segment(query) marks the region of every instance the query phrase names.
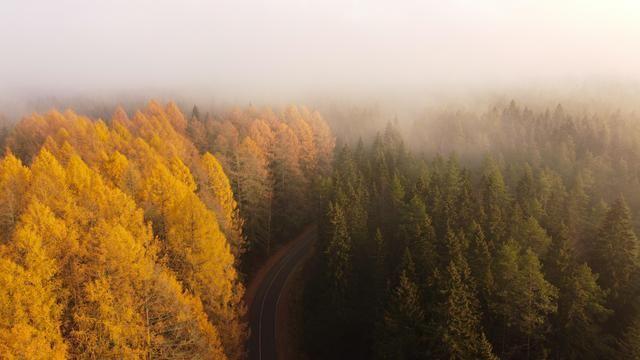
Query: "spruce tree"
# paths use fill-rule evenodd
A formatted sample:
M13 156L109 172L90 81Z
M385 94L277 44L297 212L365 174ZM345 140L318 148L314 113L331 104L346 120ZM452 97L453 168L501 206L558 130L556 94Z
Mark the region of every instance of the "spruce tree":
M619 345L618 356L619 359L631 360L635 360L640 358L640 318L636 317L633 321L627 328L621 340Z
M605 289L609 289L614 308L619 308L629 301L637 286L634 282L634 277L638 270L638 240L633 230L630 211L624 199L620 196L611 206L601 226L593 245L591 256L593 269L600 275L600 283Z
M496 245L502 242L504 237L506 228L505 221L506 220L505 207L507 200L507 192L502 174L498 166L493 159L489 158L486 163L481 185L483 210L485 217L484 228L488 241Z
M412 359L424 357L423 340L423 328L425 324L425 316L421 304L420 294L417 286L403 270L399 277L399 282L392 294L381 322L376 333L376 339L374 357L378 359Z
M332 292L335 296L339 298L345 295L349 285L349 279L351 271L351 239L349 235L347 224L342 207L338 204L330 203L328 212L329 224L329 238L325 254L327 261L328 273L327 275L331 284Z
M492 304L492 309L501 318L500 341L502 350L501 355L506 356L517 355L527 357L543 352L542 343L545 334L549 328L549 316L557 311L557 288L547 282L544 278L539 260L536 254L529 249L522 253L516 242L508 241L501 248L495 262L495 273L497 277L496 299Z
M478 301L468 267L464 258L460 257L451 261L447 268L446 288L442 291L446 294L441 314L444 320L442 338L446 356L451 359L467 359L492 358L491 346L486 339L481 329L481 315Z

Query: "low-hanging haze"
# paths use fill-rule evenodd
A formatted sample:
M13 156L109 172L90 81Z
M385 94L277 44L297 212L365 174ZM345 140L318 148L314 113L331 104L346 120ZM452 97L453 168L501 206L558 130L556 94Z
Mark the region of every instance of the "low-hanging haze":
M34 94L41 96L69 96L131 92L197 93L231 99L299 97L306 94L347 94L354 95L407 93L429 89L467 89L488 86L523 86L553 82L613 81L634 83L640 80L640 1L523 1L390 1L326 0L322 1L284 0L262 1L234 0L4 0L0 5L0 95L6 99Z

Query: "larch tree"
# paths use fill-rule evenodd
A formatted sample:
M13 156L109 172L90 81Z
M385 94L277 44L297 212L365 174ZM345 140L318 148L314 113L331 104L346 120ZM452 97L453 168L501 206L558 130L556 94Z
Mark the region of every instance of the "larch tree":
M46 358L65 359L67 352L67 345L62 336L61 330L63 309L60 302L59 280L56 279L57 262L49 256L44 248L43 238L34 232L19 226L13 236L10 253L0 246L0 354L9 358L23 358L42 359Z
M250 137L246 137L238 147L238 166L237 197L239 210L244 219L244 232L252 243L248 244L253 252L260 247L268 256L271 251L271 217L273 193L272 188L272 180L269 173L268 160L263 151Z
M30 170L21 164L23 163L12 154L9 154L0 160L0 190L0 220L0 244L7 241L10 234L18 219L19 215L25 206L25 197L30 181Z
M275 143L271 168L274 183L273 218L274 230L280 235L284 229L282 225L287 222L291 224L295 227L300 225L300 221L307 212L308 204L304 202L302 174L300 167L300 144L298 139L295 134L288 125L284 123L280 123L275 132Z
M245 252L245 239L242 230L243 223L238 210L238 206L233 194L229 180L222 167L222 166L214 156L207 152L203 155L201 160L205 175L205 186L206 192L202 195L208 206L216 213L219 223L225 235L231 246L232 252L236 258Z
M328 174L331 167L331 162L335 145L335 138L333 135L329 126L318 112L313 112L310 119L308 120L313 132L315 146L317 150L318 166L319 171L324 174Z
M286 113L287 113L288 124L296 136L300 144L300 163L301 169L309 180L318 174L316 173L318 162L318 150L315 145L313 130L297 109L288 108Z

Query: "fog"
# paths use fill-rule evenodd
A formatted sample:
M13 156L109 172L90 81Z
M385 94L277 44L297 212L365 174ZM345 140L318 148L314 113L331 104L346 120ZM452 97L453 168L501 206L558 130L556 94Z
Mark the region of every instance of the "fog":
M165 0L57 0L4 0L0 6L0 94L2 106L15 105L18 101L38 97L70 97L79 96L112 97L141 96L186 97L201 101L220 100L236 102L257 101L297 101L313 97L341 98L345 97L380 98L506 89L542 88L565 84L573 87L596 83L635 85L640 79L640 4L636 1L412 1L329 1Z

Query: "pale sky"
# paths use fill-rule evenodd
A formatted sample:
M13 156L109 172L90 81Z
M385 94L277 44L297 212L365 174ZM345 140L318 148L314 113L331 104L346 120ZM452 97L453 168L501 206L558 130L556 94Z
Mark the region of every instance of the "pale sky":
M61 94L147 89L255 96L291 96L299 93L393 91L441 87L457 88L565 80L603 79L640 81L640 1L506 0L445 1L337 0L273 0L267 1L223 0L0 0L0 97L31 92Z

